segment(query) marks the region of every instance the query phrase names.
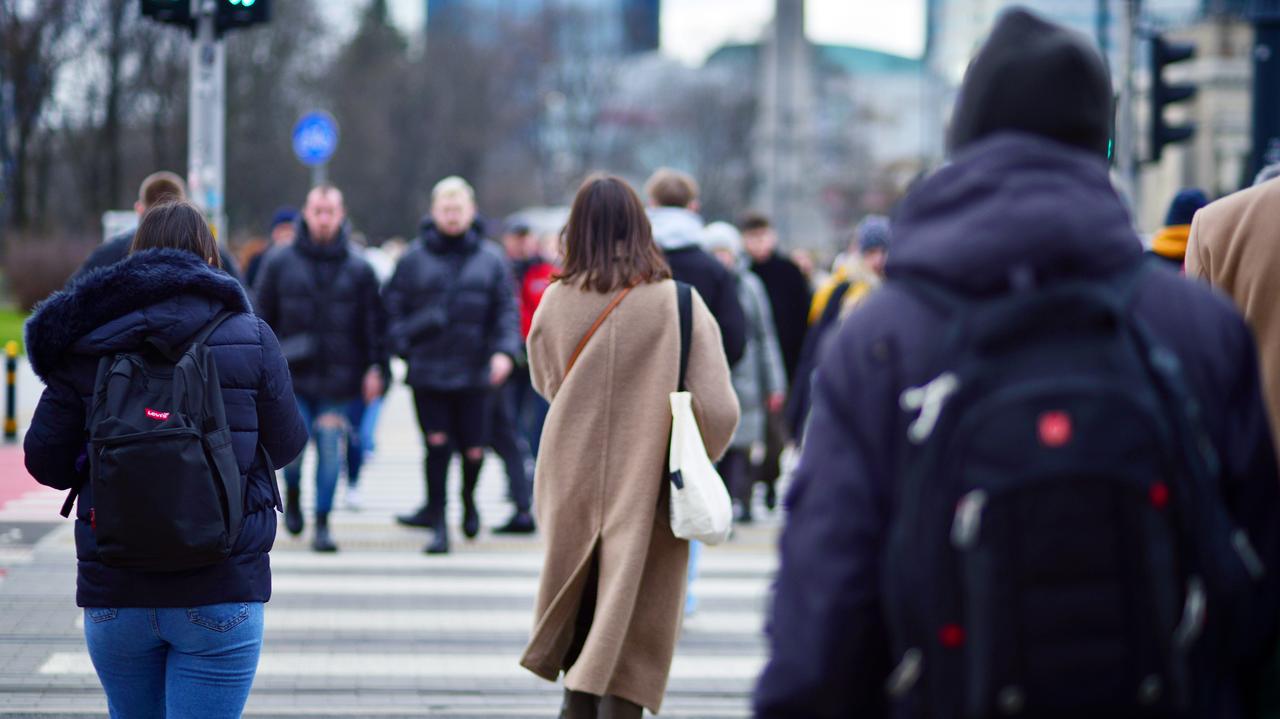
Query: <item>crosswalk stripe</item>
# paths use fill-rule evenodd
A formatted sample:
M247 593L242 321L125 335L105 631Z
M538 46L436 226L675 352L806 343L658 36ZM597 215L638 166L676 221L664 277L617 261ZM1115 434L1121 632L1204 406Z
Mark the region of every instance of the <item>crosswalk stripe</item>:
M330 575L286 575L273 578L273 591L278 595L314 594L328 596L394 595L449 596L534 597L538 589L538 578L480 577L427 577L371 575L356 578ZM707 578L697 582L697 594L704 599L723 598L763 597L769 587L766 580Z
M466 636L480 634L508 634L527 635L533 627L533 614L528 611L444 610L294 609L277 609L268 603L265 620L266 634L271 635L284 635L296 633L365 634L380 632L399 634L413 633L444 637ZM685 630L688 635L739 635L743 637L758 637L761 632L761 618L758 612L735 612L717 611L693 616L686 621ZM83 630L84 618L81 612L75 617L75 628Z
M277 576L297 570L320 570L336 573L355 570L421 570L442 571L463 570L508 571L517 572L542 570L543 548L538 545L525 552L460 552L439 556L429 556L419 553L389 552L362 552L358 554L340 554L329 556L307 552L276 552L271 555L271 566ZM755 556L741 556L708 549L702 553L700 568L703 575L728 572L757 574L761 576L770 576L776 571L776 559Z
M263 652L257 672L260 677L286 676L295 677L367 677L492 680L536 679L518 664L518 654L452 654L438 653L378 654L305 652ZM765 661L759 656L723 655L677 655L673 661L671 679L680 681L749 680L759 675ZM92 675L94 668L88 654L83 652L54 652L40 668L39 673L46 675Z

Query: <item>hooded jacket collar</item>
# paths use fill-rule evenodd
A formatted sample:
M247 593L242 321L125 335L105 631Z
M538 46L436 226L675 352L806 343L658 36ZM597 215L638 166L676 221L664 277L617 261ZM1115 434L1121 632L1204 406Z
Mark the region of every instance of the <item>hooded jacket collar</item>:
M950 164L919 185L904 202L894 226L894 243L886 269L889 277L920 276L968 293L987 293L1004 289L1015 272L1030 270L1038 280L1062 276L1101 276L1111 274L1141 259L1142 247L1125 205L1111 184L1106 162L1094 154L1034 136L1017 133L1001 133L971 145Z
M667 207L649 208L648 214L652 227L654 239L661 249L668 252L695 247L700 247L704 225L701 216L685 208Z
M46 379L62 362L66 354L95 354L133 349L147 336L159 336L171 341L188 340L222 308L238 312L252 311L243 288L233 277L211 267L191 252L168 249L139 252L117 263L87 273L40 304L26 324L26 340L31 363L38 376ZM176 302L178 312L155 312L156 306Z
M425 248L434 254L445 254L449 253L470 254L476 251L481 245L480 224L474 224L460 237L449 237L443 234L429 216L422 220L420 227L420 235Z
M316 242L310 235L309 227L300 219L297 224L295 245L302 254L312 259L327 260L336 260L346 258L350 252L348 244L348 230L345 222L340 228L337 235L331 242L325 243Z

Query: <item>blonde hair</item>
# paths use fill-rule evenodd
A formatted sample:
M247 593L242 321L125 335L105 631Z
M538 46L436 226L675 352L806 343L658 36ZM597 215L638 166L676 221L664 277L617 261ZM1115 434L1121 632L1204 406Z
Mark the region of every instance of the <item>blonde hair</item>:
M673 207L686 208L698 199L700 190L697 183L691 175L674 169L664 167L656 170L645 184L645 191L652 203L662 207Z
M449 176L439 181L433 188L431 198L433 203L442 198L462 196L474 203L475 199L475 192L472 186L465 180L458 176Z

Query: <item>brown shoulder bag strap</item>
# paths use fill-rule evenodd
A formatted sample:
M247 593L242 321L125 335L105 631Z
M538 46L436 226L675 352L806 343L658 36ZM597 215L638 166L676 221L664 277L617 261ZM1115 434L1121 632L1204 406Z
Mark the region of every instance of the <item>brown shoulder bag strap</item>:
M627 286L616 296L604 310L577 346L570 358L564 374L565 380L590 340L613 311L633 288L633 286Z

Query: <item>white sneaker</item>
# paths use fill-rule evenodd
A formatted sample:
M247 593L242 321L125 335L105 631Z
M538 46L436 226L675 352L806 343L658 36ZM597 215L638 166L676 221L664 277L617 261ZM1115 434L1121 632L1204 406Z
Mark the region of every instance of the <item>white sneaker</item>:
M345 508L351 511L358 511L362 510L364 506L362 494L358 486L348 486L345 495Z

